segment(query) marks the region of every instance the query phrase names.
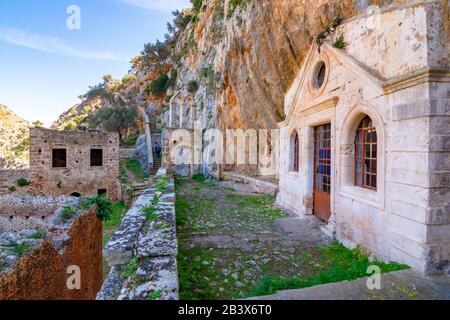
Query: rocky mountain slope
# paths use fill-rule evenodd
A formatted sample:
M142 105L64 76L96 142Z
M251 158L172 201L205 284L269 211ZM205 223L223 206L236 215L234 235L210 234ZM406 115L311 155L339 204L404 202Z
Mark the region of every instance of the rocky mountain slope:
M29 127L29 123L21 118L8 108L6 106L0 105L0 169L20 169L28 166L29 154L28 155L29 143L29 139L28 135Z

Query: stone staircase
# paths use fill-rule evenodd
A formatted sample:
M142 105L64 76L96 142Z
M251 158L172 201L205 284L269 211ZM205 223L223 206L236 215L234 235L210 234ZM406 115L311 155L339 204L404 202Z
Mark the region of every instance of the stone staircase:
M0 178L0 195L8 194L9 190L9 186L8 188L6 180Z
M136 199L141 196L146 189L148 189L149 185L147 184L141 184L139 185L133 185L133 198Z
M156 175L156 174L161 167L162 165L162 156L161 158L157 157L155 149L155 143L158 142L162 148L162 143L161 138L162 134L160 128L158 128L155 122L151 122L149 125L150 127L150 131L152 140L153 158L153 167L150 171L150 175L152 176Z
M155 148L153 148L153 167L150 173L152 176L156 175L156 174L161 167L162 165L162 156L160 159L156 154Z

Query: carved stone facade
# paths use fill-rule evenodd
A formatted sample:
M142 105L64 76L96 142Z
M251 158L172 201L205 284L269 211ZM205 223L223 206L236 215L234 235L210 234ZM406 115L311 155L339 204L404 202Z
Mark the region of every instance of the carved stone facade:
M280 182L279 204L301 215L317 215L328 223L324 231L350 245L360 245L381 258L405 263L426 274L450 271L450 88L448 7L441 1L424 1L420 4L391 7L373 15L358 16L344 23L320 47L316 45L312 47L302 69L285 99L286 120L281 123ZM345 48L337 49L333 44L341 35L345 41Z
M109 199L113 201L121 199L121 194L119 180L119 137L117 133L94 132L79 132L57 131L35 128L31 128L30 133L30 174L33 192L40 195L55 195L92 196L106 193Z

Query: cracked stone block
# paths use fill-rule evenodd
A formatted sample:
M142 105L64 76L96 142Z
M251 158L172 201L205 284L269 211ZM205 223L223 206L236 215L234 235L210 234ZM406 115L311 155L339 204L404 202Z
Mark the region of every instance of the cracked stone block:
M139 260L151 257L170 256L177 256L178 252L178 244L176 236L176 232L175 228L171 227L166 229L156 230L150 230L145 236L140 239L138 249L138 256Z
M122 225L120 226L104 249L104 254L110 266L125 265L135 253L137 248L140 232L145 221L145 218L140 211L142 207L134 206L127 214L122 222Z
M116 300L120 293L125 282L123 278L121 277L119 268L113 267L110 272L105 281L100 292L99 292L95 300Z
M163 194L160 199L161 202L165 202L174 203L175 201L175 193L165 193L167 194Z
M137 272L137 278L141 284L128 290L126 294L126 299L135 300L179 300L179 284L177 270L177 262L175 257L158 257L160 258L149 259L144 261L139 264L139 268Z

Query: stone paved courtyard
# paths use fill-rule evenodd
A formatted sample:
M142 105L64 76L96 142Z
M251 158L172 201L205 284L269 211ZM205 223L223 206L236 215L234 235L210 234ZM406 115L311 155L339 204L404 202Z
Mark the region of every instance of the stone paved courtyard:
M380 266L383 273L408 268L404 265L390 264L370 260L366 254L358 249L349 250L335 243L319 230L320 224L314 219L303 219L292 216L287 212L274 206L275 197L248 192L245 184L204 180L179 179L176 181L179 254L180 299L234 299L254 296L260 294L272 299L372 299L448 299L450 285L447 280L424 279L415 272L408 270L389 273L383 276L385 281L382 292L367 290L365 275L368 265L376 264ZM282 291L274 290L273 295L261 293L261 286L254 288L268 279L280 280L292 289L300 282L305 289ZM352 281L343 280L360 279Z
M319 247L328 245L331 241L310 222L293 217L289 217L287 213L273 206L274 197L249 193L242 190L243 185L225 182L177 180L177 191L178 236L180 244L180 272L181 298L189 299L227 299L240 297L251 291L252 287L264 277L270 276L283 277L305 277L316 273L327 266L327 262L319 251Z

